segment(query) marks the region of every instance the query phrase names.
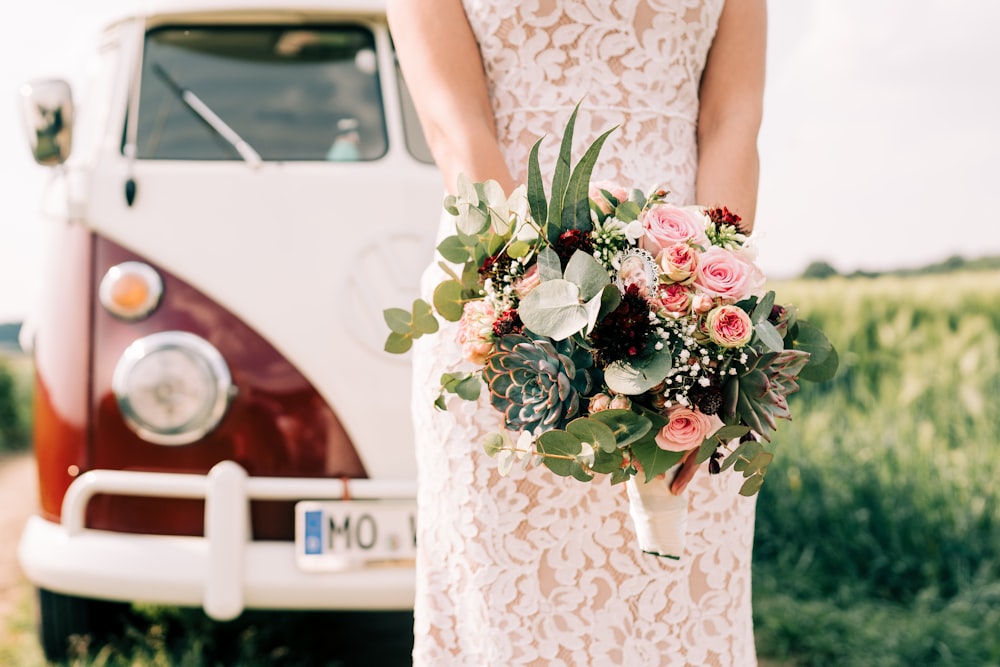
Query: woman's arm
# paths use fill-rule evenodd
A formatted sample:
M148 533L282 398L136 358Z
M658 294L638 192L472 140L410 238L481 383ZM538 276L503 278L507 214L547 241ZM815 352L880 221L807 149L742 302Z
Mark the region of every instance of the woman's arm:
M725 205L743 218L743 231L752 232L756 209L759 172L757 140L762 114L765 67L766 33L766 0L726 0L702 78L698 127L699 154L696 187L696 202L708 206Z
M479 49L460 0L388 0L387 14L401 67L432 154L449 191L454 191L458 174L463 173L473 181L497 180L507 193L515 186L497 141L494 119Z

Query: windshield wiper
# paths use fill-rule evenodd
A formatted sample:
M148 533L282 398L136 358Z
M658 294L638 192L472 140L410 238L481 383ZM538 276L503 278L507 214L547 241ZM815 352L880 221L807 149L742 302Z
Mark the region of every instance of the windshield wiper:
M262 158L258 152L191 90L184 88L174 81L164 69L158 64L154 63L152 66L153 70L157 75L178 98L182 101L220 137L230 144L237 152L243 160L253 167L259 167L262 162Z

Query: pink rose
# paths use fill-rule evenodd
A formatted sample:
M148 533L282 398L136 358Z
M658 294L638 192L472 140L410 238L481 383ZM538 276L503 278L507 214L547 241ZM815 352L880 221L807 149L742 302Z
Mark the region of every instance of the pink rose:
M692 303L692 293L690 287L677 283L672 283L661 287L660 292L660 301L664 309L671 313L682 315L687 313L691 307Z
M668 409L666 416L669 420L668 424L662 428L655 437L656 444L662 449L675 452L684 452L701 445L704 440L723 426L722 420L716 415L707 415L695 409L680 405L676 405Z
M628 199L628 193L626 189L618 184L607 181L598 181L590 184L589 193L590 200L594 202L602 213L606 214L610 214L613 209L611 204L602 192L602 190L608 191L620 203Z
M514 291L517 296L522 299L536 287L540 284L541 280L539 276L537 264L533 264L521 278L517 280L513 286Z
M678 283L683 283L691 280L698 265L698 251L686 243L675 243L663 249L657 258L661 271L671 280Z
M487 356L493 350L492 329L496 316L495 312L491 305L483 300L475 300L464 303L463 314L458 324L456 339L461 345L463 358L478 365L484 364Z
M670 204L659 204L648 209L640 218L646 232L640 242L640 246L656 256L665 248L678 243L691 243L704 247L710 245L705 230L705 216L695 209L678 207Z
M723 347L730 348L740 347L747 344L753 336L753 327L750 318L744 310L734 305L722 305L710 311L707 317L707 328L709 336L714 342Z
M714 306L713 299L707 295L703 294L696 294L692 299L692 311L698 314L704 314L710 311Z
M626 395L617 394L611 399L610 406L611 409L626 410L630 410L632 406L631 400Z
M754 264L738 254L717 246L712 246L701 255L695 279L695 283L709 295L733 302L739 301L757 292L764 286L764 275Z
M589 401L588 410L590 414L594 414L606 410L610 408L611 398L608 394L600 393L593 396Z

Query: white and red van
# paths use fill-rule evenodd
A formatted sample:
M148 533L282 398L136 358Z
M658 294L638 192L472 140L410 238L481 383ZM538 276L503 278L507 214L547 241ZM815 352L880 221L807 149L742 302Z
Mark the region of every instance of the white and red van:
M48 655L58 655L68 636L90 630L103 603L136 601L202 608L212 619L232 619L246 609L408 609L412 604L415 477L409 410L409 361L384 352L383 308L411 302L430 249L443 194L399 74L381 2L329 0L174 0L149 3L105 28L80 104L75 108L68 84L58 80L26 83L21 96L34 156L55 171L43 201L49 241L44 296L29 326L37 374L34 445L40 480L40 511L27 525L18 548L21 567L40 593L41 636Z

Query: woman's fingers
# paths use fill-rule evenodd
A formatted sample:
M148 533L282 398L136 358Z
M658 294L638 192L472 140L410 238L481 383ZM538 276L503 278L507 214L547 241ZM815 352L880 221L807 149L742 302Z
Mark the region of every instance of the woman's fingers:
M698 468L696 461L697 448L693 448L681 459L681 465L670 484L670 491L675 495L681 494L693 477Z

